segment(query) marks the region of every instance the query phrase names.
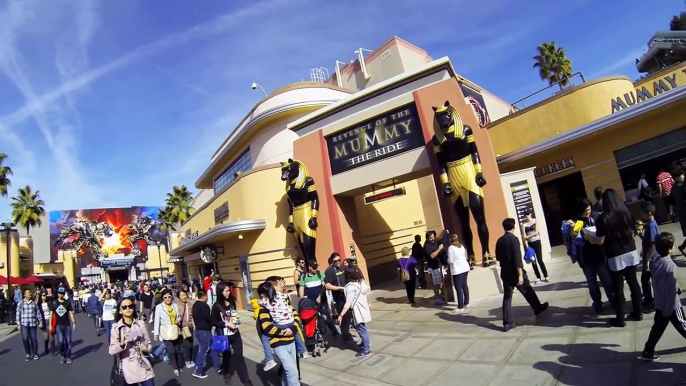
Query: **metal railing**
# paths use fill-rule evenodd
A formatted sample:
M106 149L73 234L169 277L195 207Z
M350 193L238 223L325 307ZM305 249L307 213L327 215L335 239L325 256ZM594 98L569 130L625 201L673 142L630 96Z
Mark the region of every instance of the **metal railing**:
M554 87L558 87L559 84L567 82L567 85L558 91L559 92L566 90L566 89L574 86L572 79L578 75L581 80L581 84L586 82L585 78L581 72L577 72L567 77L566 77L546 87L524 97L511 104L515 109L523 109L527 107L524 102L528 99L540 94L545 91L550 89ZM532 105L542 100L548 97L553 96L558 93L556 92L532 103ZM521 107L517 105L521 103Z

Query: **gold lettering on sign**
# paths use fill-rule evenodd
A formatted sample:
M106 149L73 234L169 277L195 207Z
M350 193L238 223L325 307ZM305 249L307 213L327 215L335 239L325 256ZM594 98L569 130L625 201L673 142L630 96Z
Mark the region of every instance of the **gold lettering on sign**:
M410 118L389 124L386 117L376 120L373 127L371 123L352 129L333 138L332 142L337 143L334 146L334 159L338 159L353 154L365 153L371 148L378 146L383 146L385 143L392 142L397 138L411 134L411 125L414 118ZM391 114L390 120L394 121L410 115L409 109L397 113ZM378 149L374 151L377 152L384 149Z
M534 170L535 177L537 178L552 174L576 167L573 157L570 157L548 164Z

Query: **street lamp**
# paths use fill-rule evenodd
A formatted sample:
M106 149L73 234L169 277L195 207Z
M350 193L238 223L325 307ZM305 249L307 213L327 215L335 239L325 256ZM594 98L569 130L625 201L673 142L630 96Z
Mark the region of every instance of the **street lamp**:
M258 88L259 87L264 94L266 98L268 95L264 89L260 84L253 82L251 86L251 87L253 90Z
M164 272L162 269L161 249L162 244L160 241L157 241L156 244L158 251L159 266L160 272L160 276L163 277L164 277Z
M13 292L13 288L11 284L11 241L10 236L13 230L15 224L8 220L2 224L6 237L6 245L7 267L7 274L8 296L8 300L13 303L14 296ZM14 318L13 316L7 325L15 325ZM14 311L16 314L16 304L11 309L10 316Z

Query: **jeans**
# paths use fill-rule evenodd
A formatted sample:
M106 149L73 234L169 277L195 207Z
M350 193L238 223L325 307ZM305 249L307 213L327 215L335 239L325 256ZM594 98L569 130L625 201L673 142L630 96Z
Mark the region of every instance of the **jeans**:
M502 284L504 289L502 306L503 318L503 325L508 326L512 324L511 306L513 293L515 288L520 292L537 315L542 306L540 301L537 295L531 286L529 281L526 276L522 285L512 285L505 283Z
M469 304L469 290L467 284L467 280L469 271L463 273L452 276L454 286L457 294L457 298L458 308L461 309Z
M270 337L264 334L263 333L263 332L260 324L258 320L256 323L256 327L257 333L260 338L262 345L266 362L273 361L272 349L269 341Z
M407 297L410 302L414 303L416 289L415 282L417 280L409 280L404 282L406 290Z
M279 359L283 367L284 373L282 381L282 386L300 386L298 367L297 366L297 350L294 343L289 343L291 344L274 347L274 353Z
M653 298L651 282L652 275L650 271L646 271L644 270L641 275L641 284L643 295L643 304L647 306L651 306L654 300ZM686 221L686 219L683 220Z
M590 295L593 302L593 307L597 309L603 305L602 297L598 282L599 278L608 300L610 303L614 303L614 296L613 283L607 265L605 261L601 262L585 264L583 268L583 272L586 278Z
M154 386L154 378L143 381L137 384L139 386ZM129 384L125 384L125 386L135 386L137 385Z
M613 305L615 309L617 322L624 322L625 318L624 309L625 300L624 289L624 281L626 280L630 290L632 303L632 314L637 315L641 315L641 305L642 297L641 288L638 282L637 275L637 266L630 266L618 271L612 271L611 274L615 296L615 301Z
M164 340L163 341L165 347L168 355L170 359L173 370L180 370L182 367L182 360L181 345L183 337L180 335L177 339L172 341Z
M198 350L196 354L195 361L195 373L202 374L204 369L204 365L205 359L207 355L210 350L212 339L212 332L208 331L196 330L195 334L198 342Z
M533 265L534 272L536 277L540 280L542 279L541 273L542 271L543 277L548 277L547 269L543 260L541 240L536 241L527 241L528 246L532 248L535 252L536 256L536 261ZM538 271L540 266L540 272Z
M110 342L111 340L111 333L112 327L114 323L114 320L110 320L106 321L104 320L102 321L103 325L104 330L105 328L105 332L107 339L107 341Z
M670 316L665 316L661 311L657 310L655 312L655 316L654 323L652 327L647 341L644 348L644 353L649 354L654 354L655 348L663 334L667 326L670 322L681 335L686 339L686 322L684 316L684 312L682 308L678 306Z
M94 323L95 331L96 329L96 334L99 335L101 334L101 315L99 314L92 314Z
M358 323L355 327L361 339L361 351L365 353L369 353L370 351L370 340L368 331L365 323Z
M24 345L25 351L27 356L38 356L37 330L36 326L33 327L21 326L21 330L22 340Z
M295 342L298 355L299 354L307 353L307 349L305 345L302 331L299 325L297 327L295 323L290 323L288 324L277 325L281 328L289 328L292 330L295 337Z
M60 353L64 359L71 359L72 349L72 326L63 326L57 325L56 330L57 340Z

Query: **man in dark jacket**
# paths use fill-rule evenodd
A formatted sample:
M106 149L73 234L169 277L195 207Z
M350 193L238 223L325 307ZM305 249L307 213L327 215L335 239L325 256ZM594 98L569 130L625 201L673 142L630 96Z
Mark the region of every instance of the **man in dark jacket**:
M496 258L500 262L501 272L501 277L504 289L502 306L504 331L506 332L515 327L516 325L512 320L511 307L513 292L515 288L522 294L534 311L537 317L549 307L548 301L542 304L531 286L526 273L523 267L521 247L519 239L513 233L516 222L513 218L506 218L502 224L505 234L498 239L496 243Z
M419 288L426 288L427 286L426 278L425 273L425 257L424 248L421 242L421 236L416 234L414 238L415 242L412 246L412 257L414 257L417 262L417 269L419 273L418 277L419 279Z
M96 333L99 337L102 334L100 326L102 312L100 307L101 307L100 299L95 295L95 291L91 291L93 292L87 301L87 309L89 314L93 317Z

